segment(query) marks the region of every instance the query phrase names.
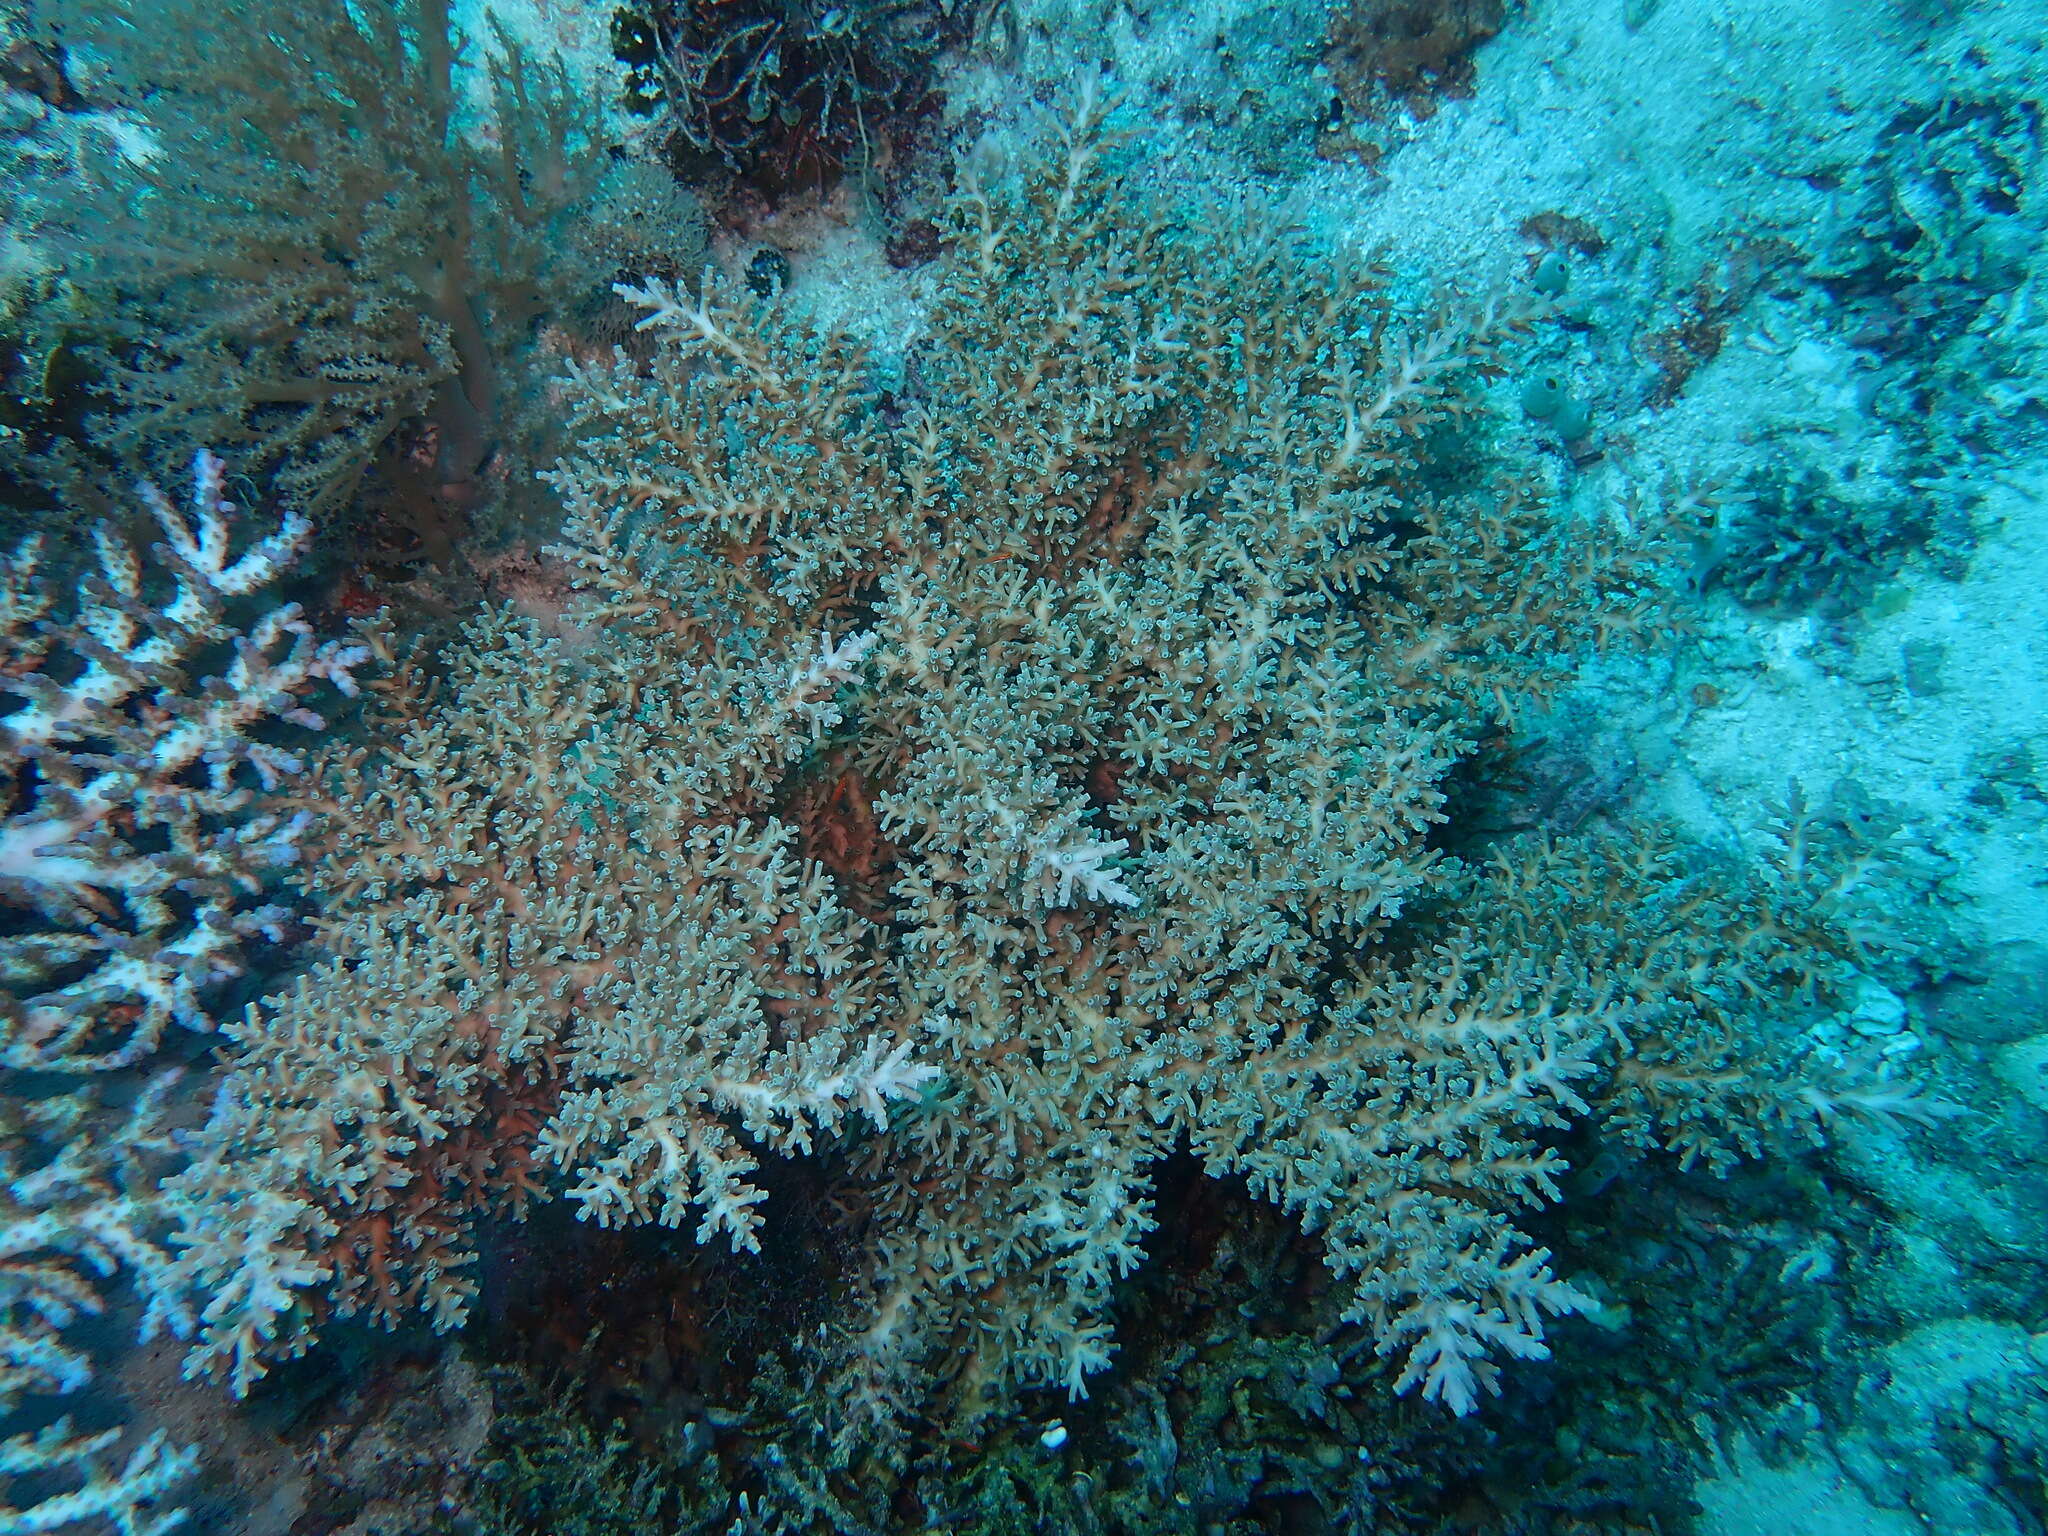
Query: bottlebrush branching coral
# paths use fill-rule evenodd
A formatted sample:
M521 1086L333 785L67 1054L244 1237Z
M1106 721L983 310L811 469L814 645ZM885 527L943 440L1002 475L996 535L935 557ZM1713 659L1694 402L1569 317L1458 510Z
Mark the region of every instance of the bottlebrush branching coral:
M327 958L261 1013L227 1027L236 1060L203 1141L209 1152L180 1182L196 1251L237 1256L208 1279L232 1282L252 1247L215 1228L261 1202L283 1200L289 1215L258 1245L271 1265L311 1264L330 1275L330 1309L393 1321L422 1306L446 1327L468 1312L475 1215L559 1193L600 1224L696 1221L697 1240L758 1245L757 1146L800 1153L854 1119L880 1131L892 1102L915 1097L934 1071L909 1057L910 1033L892 1004L900 987L871 923L850 909L761 798L837 719L830 697L861 664L862 639L799 635L785 658L683 660L648 637L622 633L598 652L497 616L474 624L439 700L409 665L381 687L389 744L332 765L321 854L310 881L327 914ZM287 1288L221 1306L208 1318L195 1364L246 1388L267 1354L299 1347L306 1335Z
M0 894L8 925L0 947L0 1333L0 1417L34 1396L73 1394L91 1379L90 1359L66 1330L107 1309L110 1277L125 1274L143 1299L142 1336L191 1333L190 1273L166 1236L181 1220L159 1178L184 1155L161 1125L175 1072L133 1086L124 1113L97 1105L85 1082L122 1082L154 1054L170 1024L210 1031L207 990L240 971L243 939L275 932L283 910L265 899L278 867L294 858L304 819L267 803L302 767L280 741L324 724L309 703L330 688L350 695L365 647L317 639L295 605L274 605L244 624L241 610L276 582L302 552L310 530L298 515L246 536L216 457L199 454L186 508L146 484L139 495L162 540L146 562L108 528L94 534L98 569L80 581L75 606L61 609L42 576L40 541L22 543L0 572L0 688L19 701L0 720L9 809L0 834ZM96 1518L135 1535L172 1530L182 1516L163 1502L196 1459L157 1433L117 1459L121 1431L75 1432L63 1421L0 1441L0 1532L48 1531Z
M470 1305L475 1213L561 1195L593 1220L683 1224L742 1245L758 1241L756 1158L840 1131L835 1198L866 1244L838 1348L850 1402L885 1409L941 1389L964 1417L1031 1383L1079 1393L1111 1357L1113 1297L1155 1222L1154 1169L1177 1146L1297 1213L1322 1239L1399 1383L1468 1412L1502 1357L1542 1355L1545 1318L1581 1305L1518 1219L1559 1196L1558 1133L1621 1107L1634 1140L1685 1145L1796 1090L1750 1073L1738 942L1685 939L1703 905L1618 902L1591 950L1551 913L1492 923L1535 890L1461 870L1432 850L1449 773L1480 731L1556 685L1584 652L1655 628L1658 553L1557 521L1536 495L1485 473L1473 414L1525 314L1503 304L1409 320L1393 312L1380 270L1246 215L1174 209L1139 192L1092 106L1016 167L960 187L925 331L894 381L857 345L725 283L625 285L653 347L574 369L565 385L580 446L553 474L583 608L560 633L497 614L473 624L437 694L414 664L390 684L391 744L330 765L314 886L329 914L326 961L241 1027L196 1202L262 1187L322 1213L309 1257L333 1272L332 1307L458 1321ZM224 1356L241 1376L304 1332L273 1317ZM1675 999L1660 984L1685 940L1702 969ZM1623 851L1583 843L1588 882Z

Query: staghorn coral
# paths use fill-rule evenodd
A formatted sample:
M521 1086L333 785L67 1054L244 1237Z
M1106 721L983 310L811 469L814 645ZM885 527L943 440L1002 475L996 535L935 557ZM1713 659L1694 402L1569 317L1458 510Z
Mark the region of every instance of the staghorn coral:
M0 574L0 643L6 659L0 687L25 701L0 720L0 761L8 772L10 813L0 835L0 898L25 917L0 943L0 970L10 989L0 1003L0 1066L10 1071L103 1072L132 1066L154 1053L169 1023L210 1030L200 991L240 969L234 953L242 937L274 930L282 910L253 900L271 870L293 858L302 822L262 808L256 795L300 771L300 760L269 738L273 720L318 730L324 722L300 700L325 683L351 695L364 647L317 641L295 605L276 606L246 630L234 627L231 605L273 583L304 549L311 527L297 514L237 551L222 462L203 452L196 461L190 515L149 484L140 493L164 540L151 571L106 527L95 534L100 572L83 583L77 612L58 618L38 574L40 540L25 541ZM184 669L218 658L220 674L195 683Z
M928 330L890 396L859 348L723 286L623 285L655 346L570 372L577 450L551 476L568 512L560 548L588 595L580 638L490 616L473 624L438 694L409 665L385 691L397 723L388 746L332 764L320 807L327 960L241 1027L191 1207L268 1190L319 1214L311 1247L340 1313L466 1315L474 1214L557 1193L594 1220L697 1224L698 1239L758 1240L753 1147L799 1151L849 1121L833 1194L867 1245L828 1412L902 1408L937 1387L970 1419L1022 1384L1082 1390L1111 1357L1113 1296L1155 1223L1154 1169L1179 1146L1316 1229L1398 1384L1467 1413L1503 1357L1541 1356L1544 1318L1584 1303L1516 1221L1558 1197L1562 1131L1615 1113L1625 1135L1711 1160L1837 1104L1900 1105L1745 1052L1751 1015L1800 997L1745 977L1744 914L1682 893L1661 902L1659 860L1588 842L1523 876L1464 872L1431 850L1447 772L1477 736L1568 676L1576 655L1656 628L1657 558L1557 520L1525 489L1468 485L1472 411L1524 316L1497 308L1402 326L1375 271L1239 217L1197 219L1140 198L1090 106L1040 159L957 194ZM307 1318L272 1313L211 1330L198 1357L246 1384L269 1354L301 1347ZM1581 906L1535 900L1573 870Z
M102 1279L126 1270L146 1299L140 1337L189 1334L193 1323L184 1281L160 1236L173 1220L154 1179L172 1148L157 1123L177 1073L164 1073L147 1087L123 1125L106 1135L93 1122L93 1104L84 1092L29 1100L10 1090L0 1101L0 1414L12 1418L30 1397L75 1394L92 1380L91 1359L63 1330L108 1310ZM78 1431L65 1419L0 1439L0 1534L15 1536L97 1519L126 1536L156 1536L182 1525L183 1513L165 1501L197 1466L197 1451L173 1447L158 1429L117 1458L124 1430Z
M140 1333L189 1335L195 1323L187 1268L165 1238L182 1219L158 1180L184 1157L162 1124L176 1072L128 1086L172 1024L210 1031L207 991L240 971L243 939L276 934L283 910L263 899L277 867L293 858L304 821L269 806L264 795L301 770L276 727L321 728L306 701L330 686L348 694L365 648L316 639L294 605L274 606L243 628L235 611L278 580L304 549L310 528L295 514L250 540L238 532L219 459L198 455L189 509L145 484L140 497L163 539L147 565L108 528L96 531L98 571L82 581L75 609L61 611L39 575L40 543L27 540L5 564L0 589L0 686L20 700L0 721L9 811L0 835L0 894L8 919L0 951L0 1305L0 1415L12 1416L32 1396L75 1394L91 1379L90 1358L65 1330L109 1308L109 1278L125 1272L144 1297ZM74 1432L68 1419L0 1439L0 1532L46 1531L94 1518L132 1536L172 1530L183 1516L162 1502L197 1459L157 1433L112 1462L121 1431ZM77 1081L115 1083L103 1107Z

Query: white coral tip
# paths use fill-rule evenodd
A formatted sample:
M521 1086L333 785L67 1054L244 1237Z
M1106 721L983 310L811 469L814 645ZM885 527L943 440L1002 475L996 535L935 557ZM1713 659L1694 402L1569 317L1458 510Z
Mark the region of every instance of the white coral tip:
M1113 868L1104 868L1104 863L1127 850L1128 840L1116 839L1105 842L1091 841L1043 851L1041 855L1043 873L1048 883L1057 882L1052 899L1055 906L1071 903L1077 882L1087 899L1134 907L1138 900L1137 894L1120 880Z

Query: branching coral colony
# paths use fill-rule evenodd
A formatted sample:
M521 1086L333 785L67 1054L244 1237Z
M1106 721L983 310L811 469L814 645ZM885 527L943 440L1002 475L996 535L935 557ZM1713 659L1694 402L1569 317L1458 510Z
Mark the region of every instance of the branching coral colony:
M198 456L189 508L145 485L141 496L162 540L147 563L105 528L97 534L98 567L73 610L58 609L40 572L41 544L29 540L0 567L0 686L19 701L0 720L0 758L8 777L8 813L0 834L0 898L8 918L0 952L0 1306L0 1418L11 1419L31 1394L74 1394L91 1378L89 1359L64 1330L106 1309L105 1278L124 1271L143 1296L142 1335L192 1332L189 1275L164 1238L182 1219L157 1177L183 1155L162 1123L174 1072L135 1086L170 1024L210 1031L206 988L239 972L242 940L275 930L284 913L262 899L274 869L292 859L305 819L265 805L263 796L303 770L280 740L323 725L306 702L331 688L349 694L366 648L316 640L294 606L276 605L242 628L236 611L271 587L303 550L311 528L293 515L253 539L241 536L218 459ZM78 1432L62 1421L0 1439L0 1532L49 1531L95 1520L133 1536L171 1530L183 1517L164 1500L197 1460L156 1433L115 1464L120 1431ZM223 1262L232 1239L255 1233L236 1286L257 1294L318 1279L276 1243L282 1198L256 1194L238 1210L209 1212ZM119 1085L102 1106L82 1084L97 1080ZM43 1492L18 1505L17 1478ZM282 1272L261 1264L271 1253L286 1258Z
M1680 870L1668 852L1590 842L1509 850L1489 869L1433 857L1446 773L1485 719L1556 684L1575 655L1651 624L1654 557L1605 547L1511 491L1443 492L1454 431L1519 318L1499 310L1402 329L1374 273L1233 219L1183 218L1138 198L1090 114L1038 166L958 193L928 332L891 392L859 349L706 278L700 294L629 284L656 347L570 376L580 450L554 472L588 627L567 637L500 613L473 624L440 692L409 662L383 685L391 744L330 764L311 888L326 911L326 960L239 1026L203 1161L178 1186L196 1253L256 1194L318 1215L275 1234L295 1265L325 1270L327 1311L459 1322L473 1299L474 1216L559 1194L595 1222L685 1224L744 1248L759 1242L758 1151L809 1152L836 1134L835 1174L868 1246L858 1315L837 1336L850 1401L890 1407L939 1389L967 1417L1024 1383L1083 1388L1112 1355L1111 1300L1153 1224L1152 1168L1179 1144L1318 1229L1399 1383L1468 1412L1504 1356L1540 1356L1545 1317L1582 1304L1515 1221L1558 1195L1557 1131L1597 1118L1625 1140L1715 1160L1845 1103L1898 1104L1786 1046L1762 1057L1753 1022L1826 1007L1831 967L1853 951L1803 860L1746 886ZM245 1386L269 1357L302 1347L315 1314L248 1295L216 1304L196 1357Z

